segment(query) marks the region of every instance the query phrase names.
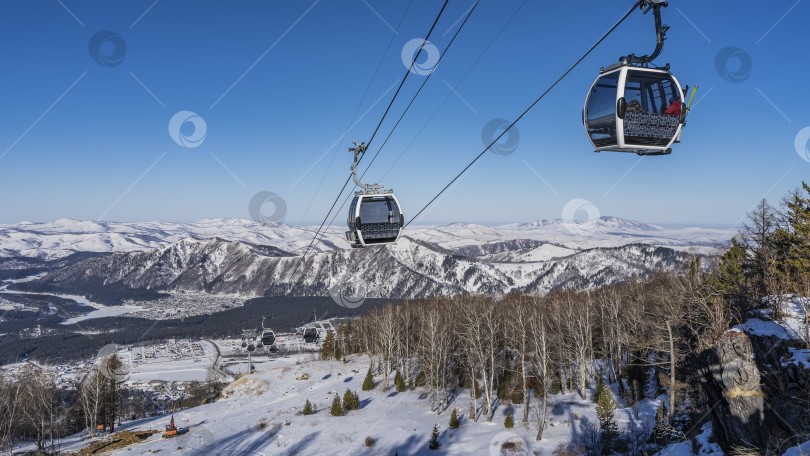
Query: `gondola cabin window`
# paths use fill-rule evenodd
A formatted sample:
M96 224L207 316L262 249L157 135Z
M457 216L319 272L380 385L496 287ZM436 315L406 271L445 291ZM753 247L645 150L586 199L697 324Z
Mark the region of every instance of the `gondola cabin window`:
M615 71L601 77L592 87L590 96L587 103L586 122L587 131L590 136L593 143L596 147L613 144L617 143L616 130L616 105L619 71Z

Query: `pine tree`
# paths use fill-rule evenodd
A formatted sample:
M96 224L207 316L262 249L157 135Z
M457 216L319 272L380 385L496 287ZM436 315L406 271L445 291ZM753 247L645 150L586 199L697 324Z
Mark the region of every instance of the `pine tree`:
M440 446L439 437L438 424L434 424L434 427L431 434L431 438L428 443L428 445L429 449L433 450L437 450Z
M343 408L341 403L340 396L336 393L331 407L331 415L334 416L343 416L344 414Z
M600 427L604 433L605 439L610 442L618 435L618 429L615 422L614 413L618 407L613 397L612 392L609 387L605 385L604 381L600 376L597 382L596 403L596 412L600 423Z
M794 278L810 276L810 185L802 181L802 188L808 195L804 198L799 190L786 199L787 212L786 217L791 230L777 229L776 234L782 251L780 265L782 270Z
M479 387L477 381L474 381L474 395L476 399L480 399L483 394L483 393Z
M605 388L605 384L603 376L601 372L597 375L596 390L597 395Z
M457 410L458 409L454 408L451 413L450 419L449 422L449 428L452 429L458 429L460 425L460 422L458 416Z
M359 396L355 393L347 389L343 397L343 409L346 411L359 410Z
M504 423L505 428L508 429L512 429L514 426L514 419L511 411L509 411L506 416Z
M552 381L551 390L551 394L558 394L562 392L562 383L559 377L555 376L553 380Z
M334 355L335 347L335 340L334 335L332 331L327 331L326 336L322 345L321 350L321 357L325 360L332 359Z
M399 370L397 368L394 381L396 387L396 391L398 392L402 392L406 391L406 386L404 378Z
M366 376L362 385L362 390L365 391L369 391L374 389L374 379L372 373L371 367L369 367Z
M303 415L311 415L316 413L314 408L309 400L307 398L303 411Z

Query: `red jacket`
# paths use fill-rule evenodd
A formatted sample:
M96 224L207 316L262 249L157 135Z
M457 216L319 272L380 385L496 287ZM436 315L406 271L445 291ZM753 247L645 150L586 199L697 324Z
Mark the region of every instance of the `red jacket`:
M680 102L676 100L674 100L664 112L665 115L670 115L679 116L680 114L681 109Z

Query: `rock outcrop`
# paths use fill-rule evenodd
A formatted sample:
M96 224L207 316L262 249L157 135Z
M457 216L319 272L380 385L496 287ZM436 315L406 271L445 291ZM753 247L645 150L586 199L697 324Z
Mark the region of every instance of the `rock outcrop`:
M730 330L709 349L700 354L703 365L703 388L707 397L712 416L715 434L724 450L730 450L731 446L764 447L769 438L768 419L766 411L765 397L760 384L761 379L760 370L754 361L752 341L740 330Z
M806 347L803 341L786 339L775 336L748 335L739 329L731 329L711 347L701 354L703 388L708 400L716 436L720 444L727 453L737 446L761 449L783 445L794 445L801 442L794 440L805 434L810 426L810 368L792 358Z

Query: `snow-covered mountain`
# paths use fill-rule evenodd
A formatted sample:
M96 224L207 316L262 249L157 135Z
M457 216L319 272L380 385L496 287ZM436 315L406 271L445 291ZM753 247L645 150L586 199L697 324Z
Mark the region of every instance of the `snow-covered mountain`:
M166 246L186 238L209 239L215 238L252 244L272 246L290 253L302 253L310 243L317 227L300 227L268 223L263 224L241 219L208 219L190 223L154 222L98 222L61 219L50 222L42 223L24 223L0 225L0 256L7 257L19 256L52 259L64 257L77 252L95 252L100 253L144 251ZM436 226L410 226L405 232L409 237L452 250L488 244L534 241L544 244L555 244L564 250L554 253L549 246L533 255L526 251L524 261L533 261L551 256L562 256L576 250L598 247L613 247L634 243L643 243L680 249L693 248L706 249L729 240L734 231L698 228L667 229L657 226L611 217L602 217L584 222L574 222L563 220L551 220L495 226L461 223ZM315 253L349 248L343 234L345 229L342 225L328 228L311 247ZM500 253L493 247L490 255L516 250L505 246ZM519 255L513 255L508 258L496 258L520 261Z
M327 296L333 287L348 283L365 289L368 297L409 298L470 292L475 293L499 294L517 291L545 291L562 286L588 287L620 281L632 275L644 274L660 263L670 269L685 260L685 254L670 248L639 244L574 251L565 256L528 262L490 260L487 253L483 259L450 251L430 243L405 236L395 245L384 249L332 250L309 255L304 259L274 247L220 239L185 239L164 247L142 252L123 252L88 258L66 267L54 270L44 277L46 281L72 287L108 285L173 292L200 292L250 297L283 295L290 296ZM547 244L529 248L530 252L544 248Z
M288 251L296 251L307 246L314 234L316 228L304 228L269 223L263 224L241 219L207 219L190 223L178 223L157 221L128 223L124 222L96 222L59 219L51 222L39 223L24 222L10 225L0 225L0 256L20 256L52 259L66 256L78 252L98 252L102 253L117 252L144 251L162 247L186 238L196 238L203 239L218 238L255 244L272 246ZM320 237L313 247L315 251L336 249L343 236L336 231Z
M647 273L659 263L671 268L684 261L689 253L711 251L716 242L725 240L721 231L696 228L674 230L613 217L604 217L580 223L559 220L492 226L465 223L407 228L397 245L383 248L351 249L343 238L343 227L332 227L314 244L305 259L301 256L312 240L315 229L231 219L212 219L186 224L162 222L123 223L78 221L62 219L46 223L24 223L0 226L0 257L56 259L78 252L95 252L103 255L87 255L51 268L44 280L73 288L110 286L173 292L200 292L251 297L285 295L290 296L324 296L337 285L350 283L355 288L362 286L369 297L409 298L470 292L492 294L526 291L544 291L563 286L583 288L624 280L629 276Z

